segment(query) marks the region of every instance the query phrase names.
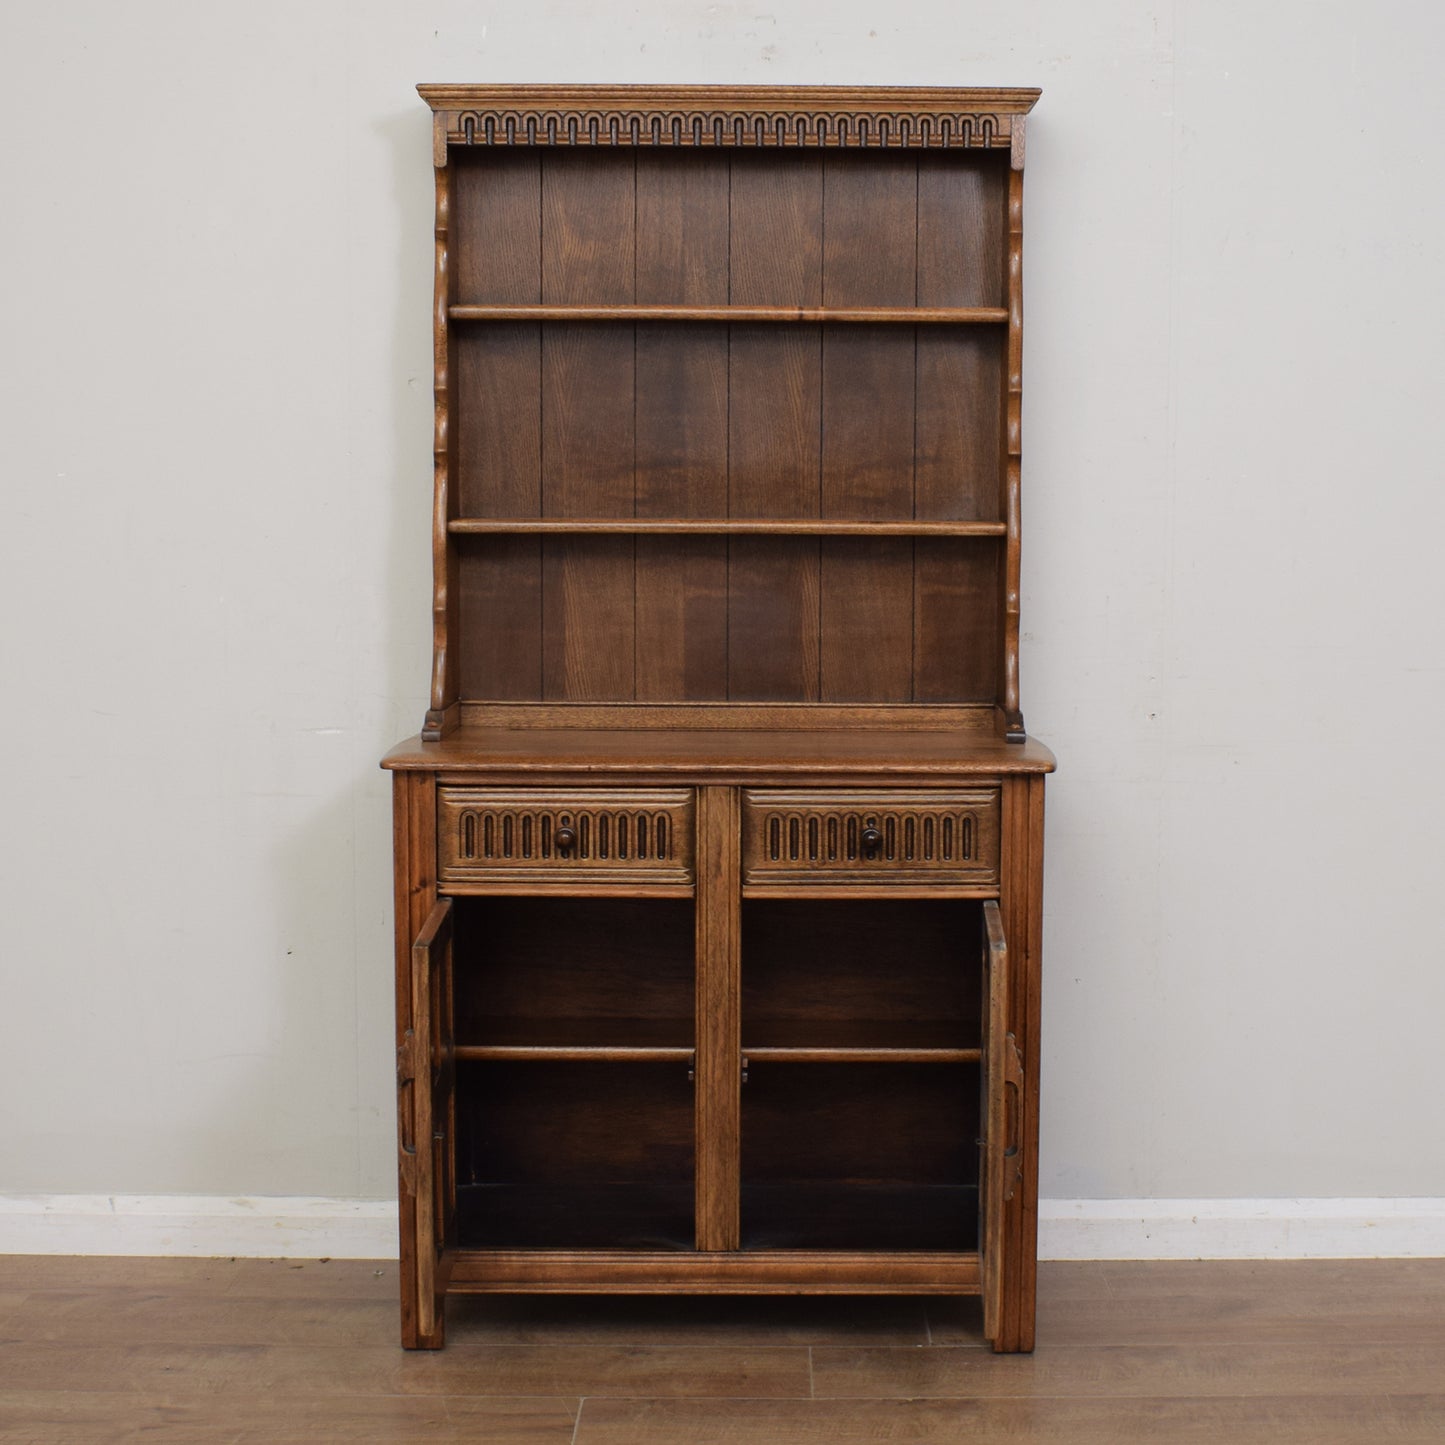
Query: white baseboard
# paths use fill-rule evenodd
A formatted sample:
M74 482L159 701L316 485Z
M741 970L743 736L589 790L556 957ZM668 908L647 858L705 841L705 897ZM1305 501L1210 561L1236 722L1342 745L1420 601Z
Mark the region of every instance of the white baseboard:
M1040 1205L1039 1257L1054 1260L1411 1257L1445 1257L1445 1199L1430 1198L1356 1199L1047 1200ZM397 1212L393 1201L314 1197L0 1195L0 1254L157 1255L208 1257L396 1258Z
M1445 1257L1445 1198L1292 1198L1270 1199L1043 1200L1039 1209L1039 1254L1042 1260Z
M36 1254L296 1258L395 1258L398 1252L396 1201L311 1197L126 1196L82 1195L0 1196L0 1254Z

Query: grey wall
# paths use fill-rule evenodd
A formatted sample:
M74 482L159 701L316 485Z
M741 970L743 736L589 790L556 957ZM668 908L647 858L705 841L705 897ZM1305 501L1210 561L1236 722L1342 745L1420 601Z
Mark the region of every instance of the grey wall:
M59 0L0 18L0 407L3 831L0 835L0 1191L380 1195L392 1191L388 794L375 759L420 721L428 666L430 175L428 114L411 89L418 80L1041 84L1028 137L1024 700L1029 725L1062 759L1049 801L1043 1188L1053 1197L1445 1194L1440 774L1431 757L1445 707L1442 397L1441 11L1424 5L1315 3L755 4L252 3L242 7Z

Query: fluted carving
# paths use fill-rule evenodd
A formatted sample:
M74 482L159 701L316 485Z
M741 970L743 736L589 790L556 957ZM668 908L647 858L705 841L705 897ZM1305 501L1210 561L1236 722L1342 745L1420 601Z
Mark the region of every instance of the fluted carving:
M988 148L1010 145L1010 116L986 112L927 112L858 110L804 111L725 109L556 109L478 108L449 113L447 131L452 144L764 147Z

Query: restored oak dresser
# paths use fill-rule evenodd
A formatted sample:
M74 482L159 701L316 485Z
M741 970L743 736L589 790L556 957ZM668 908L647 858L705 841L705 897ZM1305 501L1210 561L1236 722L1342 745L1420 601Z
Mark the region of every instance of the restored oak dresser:
M1033 1347L1043 785L1053 757L1025 733L1019 698L1021 229L1024 123L1036 90L433 86L419 88L434 112L435 270L434 659L430 710L420 737L394 750L402 1341L439 1347L448 1292L956 1293L981 1295L986 1333L1001 1352Z

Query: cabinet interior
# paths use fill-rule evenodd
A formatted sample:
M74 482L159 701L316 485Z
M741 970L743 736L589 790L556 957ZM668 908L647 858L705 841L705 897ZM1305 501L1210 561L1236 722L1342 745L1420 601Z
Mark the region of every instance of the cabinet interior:
M992 703L1000 669L1006 349L1007 153L989 150L775 153L486 147L452 158L450 370L454 511L449 523L458 579L458 693L462 702ZM918 322L936 308L988 312L991 319ZM645 307L708 312L708 320L633 314ZM507 308L556 308L533 319L507 320ZM795 319L803 307L830 317L816 322Z

